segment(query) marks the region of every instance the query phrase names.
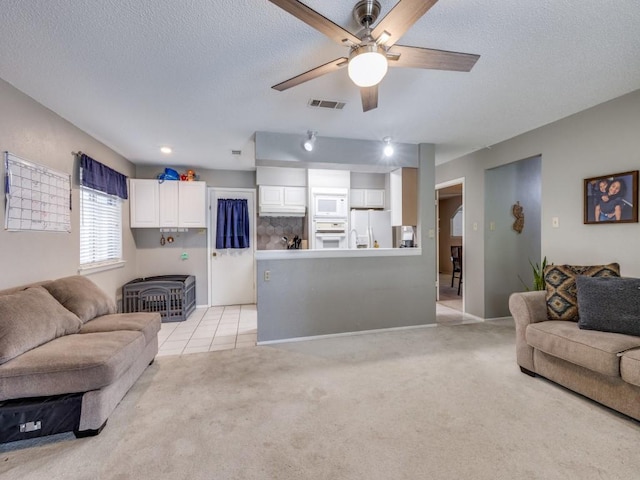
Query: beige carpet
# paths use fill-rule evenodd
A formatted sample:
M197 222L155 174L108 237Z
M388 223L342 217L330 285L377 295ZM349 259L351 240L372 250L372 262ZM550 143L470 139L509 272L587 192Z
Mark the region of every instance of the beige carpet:
M520 374L514 359L514 328L509 320L388 332L157 359L120 404L99 436L80 440L65 434L40 442L20 442L0 447L0 479L7 479L425 479L639 479L640 465L640 424L541 379Z

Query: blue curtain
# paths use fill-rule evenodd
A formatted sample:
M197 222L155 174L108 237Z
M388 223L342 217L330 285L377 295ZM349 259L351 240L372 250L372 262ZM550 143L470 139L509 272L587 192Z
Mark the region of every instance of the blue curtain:
M128 199L126 176L87 156L87 155L80 153L81 181L82 185L108 194L115 195L123 199Z
M249 248L250 244L248 203L246 199L219 199L217 209L216 249L238 249Z

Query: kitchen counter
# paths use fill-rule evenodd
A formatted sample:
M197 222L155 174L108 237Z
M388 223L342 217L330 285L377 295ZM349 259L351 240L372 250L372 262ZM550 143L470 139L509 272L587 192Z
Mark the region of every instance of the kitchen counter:
M362 248L358 249L299 249L277 250L256 250L256 260L309 259L332 258L351 258L374 257L392 257L419 256L423 253L421 248Z

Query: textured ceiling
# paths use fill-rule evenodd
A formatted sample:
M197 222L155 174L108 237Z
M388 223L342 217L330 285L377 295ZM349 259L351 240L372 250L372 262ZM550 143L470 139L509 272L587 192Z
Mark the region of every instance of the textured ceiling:
M441 0L402 37L401 44L478 54L481 58L470 73L409 69L390 69L379 90L379 108L363 114L358 89L348 80L346 68L280 93L269 87L349 52L345 49L266 0L1 0L0 77L137 164L162 163L200 168L254 169L254 131L304 134L310 128L322 136L375 140L388 136L402 143L435 143L439 164L640 88L640 2L636 0ZM358 31L350 13L355 1L307 0L303 2L350 31ZM312 98L346 101L343 111L309 108L306 103ZM159 153L160 145L171 145L175 151L170 158ZM396 2L381 0L383 16ZM231 149L243 150L240 156L231 156Z

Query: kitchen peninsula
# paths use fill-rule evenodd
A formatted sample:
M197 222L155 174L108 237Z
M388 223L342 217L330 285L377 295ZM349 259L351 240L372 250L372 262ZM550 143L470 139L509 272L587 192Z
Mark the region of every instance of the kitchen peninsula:
M424 200L419 200L417 236L419 248L339 248L299 250L257 250L256 255L257 276L258 344L266 344L287 340L374 330L413 327L435 323L435 212L432 199L435 178L434 145L420 144L417 150L417 182L419 199L424 194ZM277 152L263 152L258 141L256 147L257 164L261 154L275 159ZM268 137L275 144L280 136Z

